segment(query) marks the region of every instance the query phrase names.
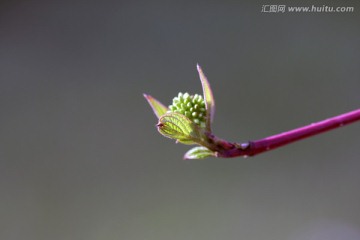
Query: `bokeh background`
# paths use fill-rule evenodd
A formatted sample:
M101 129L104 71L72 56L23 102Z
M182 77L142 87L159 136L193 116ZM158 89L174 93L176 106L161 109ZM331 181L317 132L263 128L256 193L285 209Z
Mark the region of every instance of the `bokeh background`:
M360 4L348 1L294 1L290 2L238 1L68 1L9 1L0 2L0 239L9 240L119 239L124 240L216 240L220 239L275 240L351 240L360 239L360 127L358 123L251 158L218 159L212 158L196 161L183 161L182 156L189 148L162 137L155 130L156 118L141 94L148 93L167 104L180 90L200 94L201 88L195 66L200 63L212 84L217 107L213 129L218 136L233 141L244 141L261 138L355 109L360 107L360 11ZM289 6L354 6L355 13L261 13L262 4L285 4Z

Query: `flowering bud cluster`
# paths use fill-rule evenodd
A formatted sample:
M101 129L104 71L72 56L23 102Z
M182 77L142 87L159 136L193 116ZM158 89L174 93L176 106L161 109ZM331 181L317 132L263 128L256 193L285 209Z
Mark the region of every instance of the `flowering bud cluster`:
M172 105L169 106L169 111L167 112L175 112L180 113L188 118L200 126L203 127L205 126L206 118L206 109L204 100L202 96L197 94L193 95L189 95L188 93L179 93L178 96L173 99Z

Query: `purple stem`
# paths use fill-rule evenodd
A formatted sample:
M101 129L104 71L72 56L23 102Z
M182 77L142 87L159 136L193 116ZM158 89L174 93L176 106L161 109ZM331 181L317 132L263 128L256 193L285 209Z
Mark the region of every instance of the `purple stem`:
M239 147L229 149L219 152L218 157L223 157L253 156L261 153L267 151L286 145L299 140L343 126L360 120L360 109L358 109L353 111L337 116L315 123L309 125L285 132L258 140L243 144L234 144Z

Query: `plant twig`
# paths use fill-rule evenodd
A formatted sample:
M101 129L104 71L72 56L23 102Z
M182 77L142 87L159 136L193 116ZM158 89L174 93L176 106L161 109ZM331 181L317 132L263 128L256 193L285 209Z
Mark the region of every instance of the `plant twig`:
M337 116L302 127L268 137L262 139L240 144L234 143L229 149L229 142L223 140L217 139L213 136L214 141L217 142L218 147L217 152L217 157L224 157L231 158L229 157L248 156L252 156L286 145L308 137L310 137L336 128L341 127L346 125L360 120L360 109L359 109Z
M201 145L191 149L184 155L184 159L199 159L211 156L227 158L242 156L244 157L253 156L295 142L299 140L319 134L360 120L360 109L359 109L302 127L258 140L241 143L232 143L217 137L211 132L211 126L215 110L215 102L210 84L204 73L198 64L197 68L203 89L203 97L197 94L193 95L180 93L173 99L173 103L168 108L150 95L143 94L153 110L159 121L157 125L158 131L164 136L173 139L178 143L193 145Z

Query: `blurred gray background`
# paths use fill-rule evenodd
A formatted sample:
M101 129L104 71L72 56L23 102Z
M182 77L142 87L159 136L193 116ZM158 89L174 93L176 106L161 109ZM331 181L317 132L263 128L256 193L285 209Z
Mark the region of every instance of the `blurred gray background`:
M168 105L178 92L202 93L195 63L200 63L212 84L217 108L214 125L215 135L233 141L244 141L261 138L355 109L360 107L360 5L349 1L297 1L287 2L241 1L47 1L1 1L0 9L0 240L73 240L113 239L130 240L215 240L221 239L272 240L349 240L360 239L360 127L358 123L251 158L215 159L183 161L182 156L190 147L176 144L158 134L155 127L157 120L142 95L147 92ZM355 6L354 13L261 13L262 4L285 4L289 6Z

